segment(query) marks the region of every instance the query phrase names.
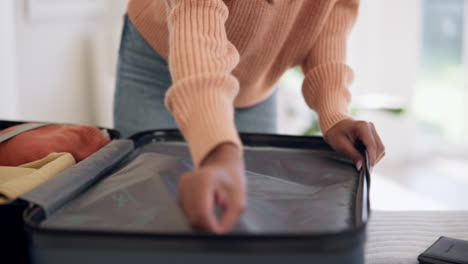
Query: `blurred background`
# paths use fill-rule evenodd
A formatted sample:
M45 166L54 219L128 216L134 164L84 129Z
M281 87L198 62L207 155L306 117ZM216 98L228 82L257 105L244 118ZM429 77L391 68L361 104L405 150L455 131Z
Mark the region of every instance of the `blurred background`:
M387 148L387 157L375 168L373 176L372 205L374 209L397 210L428 209L440 210L468 209L468 83L465 77L468 54L468 0L361 0L360 16L349 43L348 60L357 75L352 87L353 99L351 111L355 118L374 122ZM112 104L116 62L123 16L126 8L126 0L0 0L0 87L1 91L0 119L30 120L89 124L112 127ZM303 134L314 135L319 133L315 114L306 107L300 92L303 76L299 69L290 69L280 81L279 102L280 132L286 134Z

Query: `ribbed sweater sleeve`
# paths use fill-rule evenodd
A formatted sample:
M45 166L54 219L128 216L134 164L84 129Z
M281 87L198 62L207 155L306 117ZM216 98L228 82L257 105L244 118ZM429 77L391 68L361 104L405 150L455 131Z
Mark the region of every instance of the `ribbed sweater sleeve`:
M225 26L229 12L227 7L222 0L166 0L168 19L169 41L169 53L168 60L173 84L167 92L165 100L166 105L175 117L177 123L189 146L194 164L197 168L208 153L221 143L231 143L241 148L240 140L234 122L234 110L233 101L239 90L239 82L231 73L239 62L239 53L232 44L228 41Z
M349 90L349 86L352 82L354 77L353 72L345 63L346 59L346 44L349 33L355 22L358 12L359 0L337 0L330 13L317 40L301 66L305 74L302 90L305 100L309 106L317 112L321 129L324 135L333 125L343 120L351 117L348 114L348 107L351 97Z

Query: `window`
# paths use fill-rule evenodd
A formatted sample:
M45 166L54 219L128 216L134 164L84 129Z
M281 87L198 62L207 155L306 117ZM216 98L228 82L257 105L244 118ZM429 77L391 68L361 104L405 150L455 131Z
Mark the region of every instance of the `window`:
M464 69L463 65L464 43L464 28L465 14L464 10L465 0L424 0L422 6L423 11L422 18L422 35L420 65L420 70L414 94L414 113L418 121L418 127L423 135L434 137L443 142L461 144L466 136L465 113L467 113L467 106L466 89L464 83Z

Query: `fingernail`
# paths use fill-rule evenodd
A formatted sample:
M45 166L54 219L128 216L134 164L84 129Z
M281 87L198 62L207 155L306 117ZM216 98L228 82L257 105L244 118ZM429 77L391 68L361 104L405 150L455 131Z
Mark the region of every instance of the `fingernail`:
M358 161L356 164L356 168L359 172L361 170L362 166L362 161Z

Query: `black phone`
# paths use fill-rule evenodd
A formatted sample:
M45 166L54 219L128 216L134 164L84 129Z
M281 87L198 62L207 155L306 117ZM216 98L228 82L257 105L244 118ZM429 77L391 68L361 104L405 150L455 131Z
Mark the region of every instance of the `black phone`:
M424 252L420 255L419 255L418 259L421 264L468 264L468 241L464 240L445 237L442 236Z

